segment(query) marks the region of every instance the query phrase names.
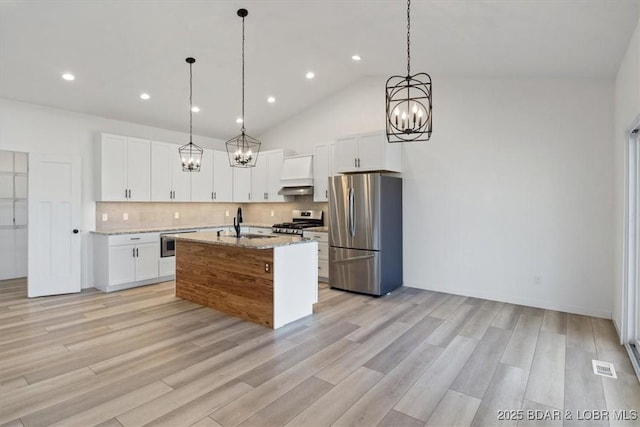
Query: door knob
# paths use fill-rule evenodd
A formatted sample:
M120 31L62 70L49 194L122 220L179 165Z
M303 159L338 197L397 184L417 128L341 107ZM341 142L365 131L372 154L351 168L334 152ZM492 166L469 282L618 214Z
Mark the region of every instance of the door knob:
M73 229L73 233L76 234L80 233L79 232L79 230L77 229Z

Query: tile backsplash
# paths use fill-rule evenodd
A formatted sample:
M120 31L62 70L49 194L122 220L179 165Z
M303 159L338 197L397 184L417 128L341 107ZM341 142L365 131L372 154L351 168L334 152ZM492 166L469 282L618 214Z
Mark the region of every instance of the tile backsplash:
M187 202L96 202L96 231L105 231L177 226L192 227L198 226L232 224L238 207L242 207L244 222L249 223L270 225L281 222L291 221L291 212L295 209L311 209L322 210L324 214L325 226L328 222L328 203L313 202L312 196L298 196L292 202L276 203L209 203ZM103 221L103 214L107 215L107 221ZM225 216L228 210L230 216ZM125 213L128 219L123 219ZM177 212L179 217L175 218Z

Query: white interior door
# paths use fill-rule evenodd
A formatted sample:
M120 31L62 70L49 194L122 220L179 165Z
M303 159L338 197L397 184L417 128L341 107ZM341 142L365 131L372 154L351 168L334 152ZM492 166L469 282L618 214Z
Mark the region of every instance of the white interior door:
M75 156L29 153L28 236L28 297L81 292L81 236L79 232L81 221L80 198L81 194L80 177L81 159Z

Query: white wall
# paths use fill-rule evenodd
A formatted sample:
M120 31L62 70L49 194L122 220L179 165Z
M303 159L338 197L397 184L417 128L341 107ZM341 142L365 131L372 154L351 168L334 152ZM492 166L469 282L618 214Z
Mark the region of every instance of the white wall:
M0 99L0 148L5 150L62 154L79 154L82 159L82 248L82 288L93 286L92 249L92 240L89 231L95 229L94 162L94 148L98 140L98 135L103 132L177 143L188 143L188 134L181 133L98 117L59 110L4 99ZM224 150L224 141L201 137L194 137L194 142L208 148Z
M434 132L430 142L405 145L404 200L404 285L605 317L610 317L612 309L613 179L613 82L597 80L447 80L434 78ZM262 135L261 139L267 148L289 148L301 153L312 152L314 144L352 133L384 128L384 78L371 78L350 87Z
M615 288L613 321L620 332L622 313L623 257L624 237L625 184L627 160L627 151L626 130L640 113L640 18L636 27L618 71L615 83L615 136L614 145L615 149L614 166L615 212L614 221L615 238L614 249L615 256L614 265L614 282Z

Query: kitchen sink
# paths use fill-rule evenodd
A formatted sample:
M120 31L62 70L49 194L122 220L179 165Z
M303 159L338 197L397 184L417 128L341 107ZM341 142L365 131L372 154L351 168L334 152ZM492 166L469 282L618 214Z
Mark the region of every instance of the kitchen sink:
M278 237L280 236L274 235L260 234L246 233L242 233L240 236L241 239L245 238L248 239L258 239L271 238ZM237 237L236 233L230 232L224 232L226 233L221 233L221 237Z
M246 233L240 235L240 238L254 239L265 238L270 238L279 237L275 235L259 234L254 234Z

